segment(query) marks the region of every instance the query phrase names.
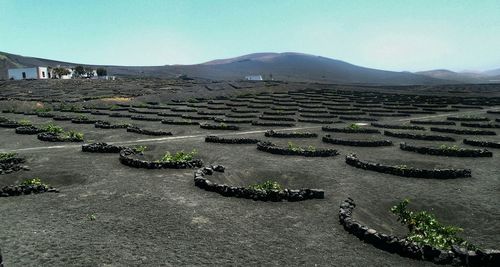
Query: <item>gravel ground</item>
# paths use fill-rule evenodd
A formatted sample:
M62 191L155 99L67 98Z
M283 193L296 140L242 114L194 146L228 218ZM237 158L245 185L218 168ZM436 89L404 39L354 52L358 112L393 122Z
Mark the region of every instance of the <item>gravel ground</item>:
M116 154L94 154L81 152L81 143L48 143L37 140L35 136L16 135L13 129L0 128L0 152L14 151L27 158L26 164L31 169L0 176L0 186L19 183L25 178L39 177L62 192L0 198L0 245L6 266L116 266L133 265L156 266L209 265L239 265L262 266L276 265L307 266L433 266L431 263L408 259L376 249L346 232L338 223L338 206L347 197L353 197L358 205L353 216L361 222L382 232L404 235L405 230L389 212L390 207L404 198L411 198L413 208L432 210L444 222L465 228L462 236L481 247L498 249L500 234L498 227L500 220L500 188L499 149L493 149L493 158L460 158L423 155L399 150L399 142L429 146L445 143L469 147L460 143L463 137L499 141L498 135L476 137L445 134L457 138L457 142L435 142L399 139L380 135L328 133L321 131L319 124L297 123L297 127L320 134L318 138L291 139L266 138L262 132L270 128L243 124L240 131L201 130L198 126L173 126L156 122L130 121L143 127L173 131L173 137L156 137L127 133L124 129L106 130L68 122L55 122L67 129L74 129L85 133L86 143L96 141L132 145L147 145L146 158L158 158L167 151L197 149L199 157L207 164L221 164L226 166L227 172L212 176L213 181L242 186L270 179L276 180L289 188L320 188L325 190L325 199L287 203L258 202L246 199L230 198L196 188L193 183L193 170L154 170L136 169L121 165ZM406 178L358 169L345 164L344 160L347 153L356 153L361 160L421 167L451 167L472 169L472 178L445 180ZM234 145L205 143L203 139L207 134L222 134L232 137L260 138L284 146L289 140L298 144L337 149L341 155L328 158L311 158L275 155L258 151L255 145ZM366 148L334 145L320 142L325 133L340 138L368 138L393 140L395 146ZM53 120L17 114L0 114L11 119L26 118L39 125ZM479 110L461 110L458 115L478 113L495 119L499 116ZM386 118L383 123L402 123L408 118ZM125 118L118 119L105 117L108 122L129 121ZM0 108L14 104L10 101L0 101ZM305 87L298 83L286 87ZM348 123L330 125L341 128ZM445 114L432 119L445 119ZM411 118L430 116L423 114Z

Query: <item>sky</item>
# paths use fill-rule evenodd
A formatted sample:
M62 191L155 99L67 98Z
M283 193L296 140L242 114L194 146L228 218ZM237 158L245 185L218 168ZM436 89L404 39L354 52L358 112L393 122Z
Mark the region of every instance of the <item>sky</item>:
M397 71L417 71L433 69L467 70L476 71L500 68L500 0L436 0L400 1L266 0L87 0L83 1L35 0L0 0L0 51L11 53L85 64L126 65L196 64L216 59L234 57L257 52L298 52L333 58L366 67Z

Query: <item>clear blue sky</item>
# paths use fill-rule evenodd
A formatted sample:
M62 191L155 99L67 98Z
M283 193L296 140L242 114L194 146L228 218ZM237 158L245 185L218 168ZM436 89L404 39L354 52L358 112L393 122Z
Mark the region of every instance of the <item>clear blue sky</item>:
M368 67L399 71L407 70L414 71L441 68L456 70L480 70L500 68L500 0L473 0L467 1L451 0L379 1L263 0L177 0L108 1L104 0L65 1L47 0L0 0L0 51L81 63L131 65L191 64L257 52L301 52L329 57Z

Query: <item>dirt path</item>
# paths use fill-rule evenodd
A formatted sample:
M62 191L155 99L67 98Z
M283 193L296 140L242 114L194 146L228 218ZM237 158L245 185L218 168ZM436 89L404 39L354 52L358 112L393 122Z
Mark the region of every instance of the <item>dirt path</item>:
M107 142L111 144L130 145L144 143L163 143L174 140L191 139L195 139L204 138L208 134L201 134L199 135L194 135L174 136L154 138L138 139L138 140L118 142ZM395 120L396 121L403 122L413 120L427 119L451 116L456 115L465 115L463 114L471 115L484 113L490 110L500 110L500 108L496 107L494 108L485 109L474 111L465 111L433 115L418 117L414 117ZM44 150L65 149L80 148L82 144L66 144L64 145L24 148L9 150L11 152L31 151ZM257 130L241 132L235 132L219 134L215 134L211 133L211 135L221 136L242 135L252 134L259 133L263 133L267 131L267 129L263 130ZM310 129L315 129L323 127L321 126L310 126L306 127L296 127L292 128L280 129L280 131L292 131ZM6 151L0 150L0 152L8 152Z

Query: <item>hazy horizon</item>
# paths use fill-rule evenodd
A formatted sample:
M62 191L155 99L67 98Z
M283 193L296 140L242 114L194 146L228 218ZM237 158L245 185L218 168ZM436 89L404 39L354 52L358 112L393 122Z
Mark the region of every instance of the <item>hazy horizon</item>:
M500 46L500 15L500 1L422 1L404 4L399 1L272 1L108 1L104 2L91 0L81 4L64 1L18 1L0 0L0 37L0 51L9 53L85 64L145 66L155 65L192 64L262 52L297 52L332 58L369 68L397 71L420 71L438 69L447 69L455 71L481 71L500 68L500 55L497 51Z

